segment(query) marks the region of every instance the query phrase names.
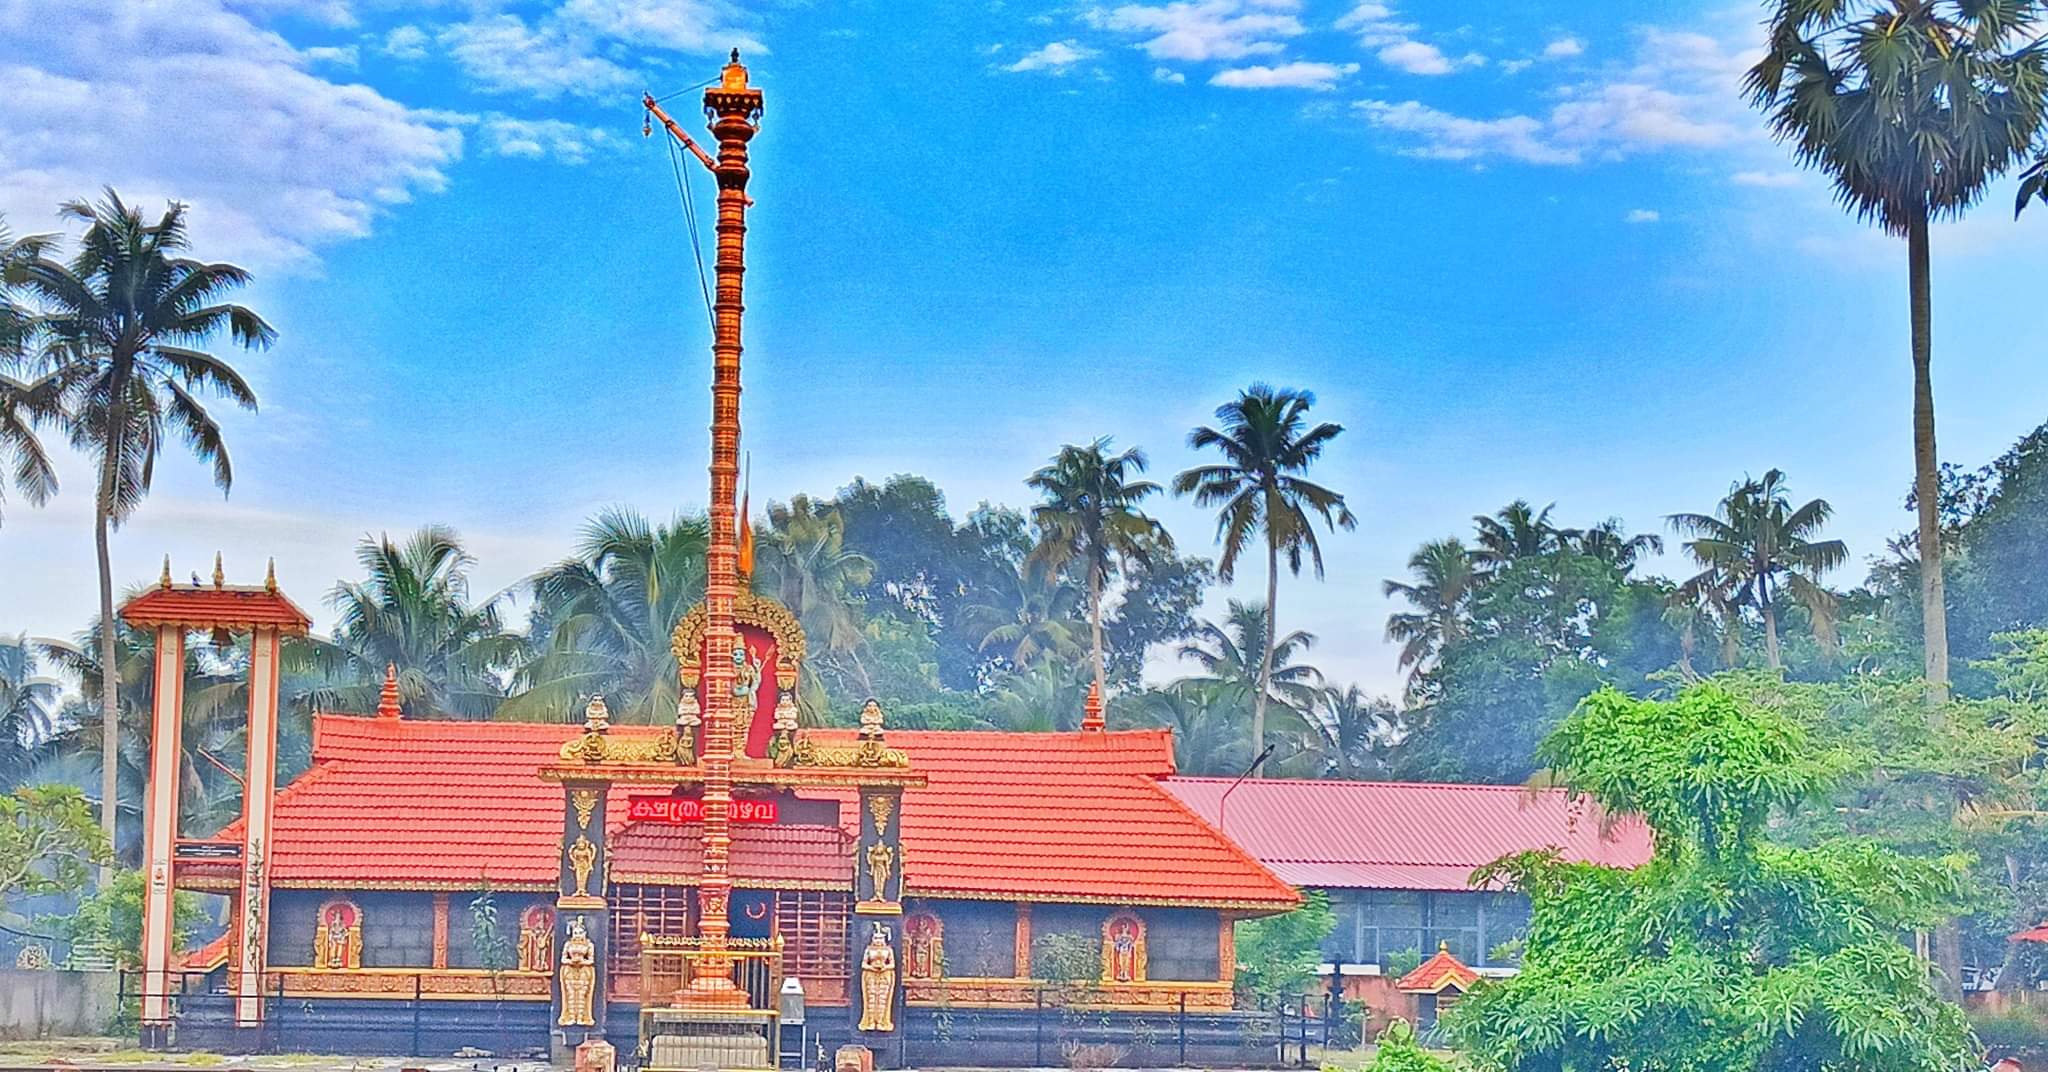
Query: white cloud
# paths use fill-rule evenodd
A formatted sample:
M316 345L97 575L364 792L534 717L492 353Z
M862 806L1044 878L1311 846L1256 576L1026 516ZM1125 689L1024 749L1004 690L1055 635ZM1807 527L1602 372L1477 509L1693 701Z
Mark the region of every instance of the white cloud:
M1374 48L1400 43L1419 28L1414 24L1400 21L1395 11L1390 5L1372 0L1365 0L1335 22L1336 28L1353 31L1365 47Z
M1356 112L1377 128L1406 135L1405 154L1441 159L1472 160L1496 157L1536 164L1568 165L1590 160L1613 160L1650 151L1721 149L1765 140L1761 129L1743 107L1739 92L1741 74L1754 60L1752 53L1705 35L1651 29L1641 33L1637 58L1629 64L1617 64L1598 78L1559 85L1548 91L1555 102L1539 114L1518 113L1488 118L1460 116L1417 101L1362 100L1354 104Z
M1075 64L1094 57L1099 53L1072 40L1052 42L1021 57L1013 63L1006 66L1002 70L1013 72L1029 72L1040 71L1054 75L1063 75Z
M492 155L528 158L551 157L567 164L582 164L596 151L621 149L623 141L609 131L551 119L529 120L495 113L481 118L479 130L484 150Z
M1631 224L1646 224L1658 222L1661 217L1659 212L1655 210L1637 208L1629 211L1624 217L1624 222Z
M1750 170L1737 172L1730 176L1730 181L1737 185L1764 188L1788 188L1802 185L1802 176L1796 172L1783 171L1771 172Z
M1447 55L1438 46L1413 38L1419 28L1415 23L1401 21L1392 5L1376 0L1364 0L1335 22L1336 28L1353 32L1364 47L1376 50L1376 58L1387 66L1413 75L1438 76L1451 74L1461 66L1479 66L1487 62L1484 56L1472 52L1455 59Z
M640 47L655 47L686 52L718 52L735 47L750 52L762 50L762 45L730 24L732 14L724 4L697 0L568 0L557 13L565 23L580 25L601 36Z
M1498 65L1500 70L1505 74L1512 76L1518 74L1534 65L1534 61L1526 59L1500 61Z
M1462 117L1412 101L1393 103L1376 100L1355 101L1353 109L1377 128L1416 136L1417 144L1403 152L1424 158L1462 161L1497 155L1534 164L1567 164L1579 162L1578 153L1549 144L1543 137L1543 123L1522 114L1483 120Z
M420 26L407 24L394 28L386 35L382 44L382 51L392 58L407 62L424 59L428 54L428 47L432 39Z
M631 87L637 81L630 70L591 52L592 42L557 25L530 26L519 15L507 13L482 17L443 29L438 38L453 60L481 88L490 92L523 92L548 101L567 93L594 96Z
M1183 84L1187 81L1184 73L1163 67L1158 67L1153 70L1153 79L1158 82L1172 84Z
M1576 57L1584 53L1585 45L1575 37L1568 36L1551 41L1543 50L1541 54L1545 59L1559 59Z
M1382 63L1410 74L1434 76L1451 74L1455 68L1452 62L1435 46L1412 40L1406 40L1383 47L1376 55Z
M1109 9L1092 9L1084 17L1088 23L1102 29L1145 37L1138 46L1154 58L1186 61L1227 60L1278 53L1285 48L1282 40L1306 33L1301 21L1289 12L1299 5L1291 0L1183 0L1158 6L1129 4Z
M338 47L314 47L305 49L302 53L309 62L331 64L338 67L353 68L358 65L358 47L353 45Z
M0 38L9 44L0 63L0 201L17 231L49 229L53 209L61 200L92 195L109 183L138 203L177 198L192 205L195 239L209 254L261 267L308 262L321 244L368 234L379 213L419 192L443 189L446 169L462 155L462 137L453 117L405 107L366 86L337 84L312 73L313 57L215 0L168 0L143 6L116 0L77 0L61 5L0 4ZM165 151L165 137L175 136L177 151Z
M1324 91L1334 89L1338 80L1360 69L1357 63L1337 64L1318 62L1293 62L1274 66L1257 65L1220 71L1209 80L1211 85L1230 88L1258 89L1271 88L1294 88Z
M625 89L646 80L637 67L649 50L714 53L733 47L752 52L764 48L749 33L737 27L735 14L723 0L571 0L531 21L513 12L481 13L468 20L441 27L435 37L463 72L485 92L521 92L548 101L566 94L597 97Z

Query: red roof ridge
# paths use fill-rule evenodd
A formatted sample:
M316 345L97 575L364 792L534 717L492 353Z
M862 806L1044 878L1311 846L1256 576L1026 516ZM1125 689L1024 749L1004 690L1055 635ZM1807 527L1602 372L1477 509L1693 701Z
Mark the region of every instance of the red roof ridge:
M1533 786L1497 783L1472 783L1396 780L1362 780L1286 778L1245 779L1247 788L1263 785L1280 785L1290 788L1310 786L1341 789L1358 788L1441 789L1522 793L1537 796L1553 793L1575 795L1570 788L1562 786ZM1227 784L1241 780L1232 776L1172 775L1174 781L1194 783Z
M1299 904L1302 898L1299 890L1279 878L1262 862L1254 857L1226 832L1210 822L1173 794L1165 790L1155 778L1142 778L1148 788L1216 838L1229 854L1248 864L1274 884L1292 894L1294 902Z

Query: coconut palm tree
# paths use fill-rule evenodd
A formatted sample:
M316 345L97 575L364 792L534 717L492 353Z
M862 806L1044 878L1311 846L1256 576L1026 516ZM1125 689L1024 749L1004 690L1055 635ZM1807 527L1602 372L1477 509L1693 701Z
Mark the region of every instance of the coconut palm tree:
M1146 690L1134 697L1134 717L1144 723L1172 729L1177 771L1191 775L1237 775L1253 757L1247 739L1238 728L1249 705L1249 693L1236 685L1190 678L1159 689Z
M356 556L367 577L360 582L338 582L327 600L339 615L333 646L363 684L349 699L359 711L373 706L376 686L387 666L396 667L404 712L417 716L442 713L471 718L490 717L504 698L503 678L519 664L524 641L504 628L499 609L503 594L473 605L469 598L468 571L474 560L464 551L456 532L443 526L427 526L400 545L387 536L361 539Z
M544 570L531 579L534 603L532 636L539 654L521 666L515 679L521 690L498 707L498 718L534 720L559 718L579 710L579 700L601 694L621 721L653 725L674 718L680 681L670 639L677 622L704 596L708 526L702 518L679 518L657 526L629 508L603 510L586 524L576 556Z
M1815 540L1833 510L1825 500L1815 499L1793 509L1781 470L1771 469L1760 479L1746 479L1734 485L1712 515L1674 514L1667 519L1676 533L1689 537L1683 548L1703 569L1679 587L1680 597L1756 609L1763 619L1768 663L1773 670L1781 669L1776 610L1781 593L1807 608L1823 647L1832 647L1836 600L1820 583L1820 575L1847 560L1846 546L1839 540Z
M1627 534L1620 518L1611 518L1588 528L1563 530L1562 537L1567 545L1577 552L1604 562L1623 574L1629 574L1645 555L1662 553L1664 546L1661 536L1651 533Z
M997 677L985 694L983 709L987 721L996 728L1016 732L1042 732L1071 731L1077 728L1083 716L1090 677L1078 663L1042 659L1030 666L1008 672Z
M41 249L19 269L26 291L40 307L36 320L42 359L64 388L69 439L97 468L94 520L99 585L102 662L117 670L113 581L107 534L131 517L150 489L159 451L175 436L212 469L215 483L225 492L232 488L232 469L222 430L200 400L204 391L254 411L258 399L237 369L201 347L222 332L245 349L268 348L276 333L257 312L224 299L251 279L239 266L190 259L184 206L174 202L152 223L109 188L100 202L70 201L60 208L61 216L87 225L77 252L67 263ZM110 842L114 839L120 677L112 671L102 676L100 702L104 732L103 816Z
M980 635L979 650L1000 657L1011 670L1025 670L1048 660L1063 661L1077 657L1083 649L1079 639L1080 619L1076 616L1083 597L1079 587L1067 581L1041 562L1027 560L1019 569L1010 588L989 594L962 609L963 624L973 633Z
M1913 435L1924 632L1923 650L1930 705L1946 699L1949 677L1934 408L1931 389L1930 223L1962 216L1997 178L2024 159L2041 133L2048 104L2048 56L2040 45L2043 0L1771 0L1768 51L1747 74L1745 91L1802 162L1827 174L1842 205L1907 244L1911 357L1914 383Z
M53 731L62 696L60 682L40 674L38 651L25 636L0 637L0 778L8 788L19 784L34 762L38 747Z
M1316 645L1316 635L1298 629L1268 645L1265 631L1272 618L1259 604L1229 600L1225 622L1202 621L1194 637L1179 649L1180 656L1197 662L1203 673L1188 680L1241 689L1246 696L1255 698L1262 683L1267 688L1266 707L1276 707L1298 721L1310 704L1323 679L1320 671L1310 665L1294 663L1296 657ZM1263 750L1265 737L1253 736L1251 741Z
M799 700L804 714L814 718L822 715L825 698L821 677L828 674L848 683L851 694L868 697L877 691L860 653L866 641L860 595L874 578L875 564L869 556L845 547L845 522L838 509L799 493L787 505L770 504L768 529L761 535L752 590L770 596L795 615L803 627L810 648L804 677L807 695Z
M1147 469L1145 453L1136 448L1110 455L1111 438L1102 437L1085 446L1065 445L1049 464L1028 477L1026 484L1044 495L1046 501L1031 511L1041 536L1031 555L1055 571L1077 565L1082 575L1091 630L1091 657L1095 689L1100 693L1106 689L1102 605L1105 588L1119 565L1131 562L1150 563L1155 552L1171 552L1173 542L1162 525L1142 512L1137 506L1162 490L1157 483L1133 478Z
M30 505L42 506L57 489L57 478L50 460L37 435L37 426L60 417L59 397L61 382L54 374L30 375L25 349L34 323L14 298L14 289L22 277L27 263L42 249L42 238L13 239L0 217L0 505L4 505L7 479Z
M1303 475L1342 430L1342 425L1327 422L1308 427L1308 412L1314 404L1313 393L1255 383L1216 411L1222 428L1199 427L1190 434L1189 445L1198 451L1214 448L1224 456L1221 463L1193 467L1177 475L1172 486L1176 495L1192 494L1197 505L1218 509L1218 539L1223 547L1217 574L1226 584L1234 579L1236 563L1256 534L1264 536L1267 570L1265 638L1277 637L1277 584L1283 554L1291 572L1298 576L1306 555L1320 579L1324 573L1322 554L1311 516L1320 518L1327 529L1354 529L1357 522L1340 493L1306 480ZM1273 687L1273 653L1270 643L1262 654L1259 685L1252 691L1254 753L1263 748L1267 703Z
M1306 722L1314 733L1308 738L1308 752L1315 762L1314 776L1356 780L1384 775L1385 765L1382 750L1395 729L1400 715L1392 703L1369 695L1357 686L1329 686L1316 691Z
M1418 672L1447 646L1465 634L1468 606L1483 577L1473 554L1456 536L1423 544L1408 560L1412 583L1389 580L1382 582L1383 595L1404 598L1415 610L1393 613L1386 622L1386 639L1403 644L1398 666Z
M1490 516L1480 515L1473 518L1477 531L1477 545L1472 553L1483 568L1490 571L1504 566L1516 559L1534 557L1552 552L1565 544L1567 532L1551 523L1550 518L1555 504L1546 505L1539 512L1527 500L1517 499Z

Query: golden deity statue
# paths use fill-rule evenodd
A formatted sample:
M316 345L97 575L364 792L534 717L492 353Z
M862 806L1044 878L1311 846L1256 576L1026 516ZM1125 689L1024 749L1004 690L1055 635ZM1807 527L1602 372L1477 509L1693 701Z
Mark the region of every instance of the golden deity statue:
M861 975L862 1015L857 1028L862 1031L888 1032L893 1030L893 1007L897 973L896 960L887 926L877 922L861 960Z
M558 979L561 990L562 1010L558 1020L560 1026L595 1027L593 1006L596 986L595 945L588 935L583 915L570 918L566 940L563 944Z

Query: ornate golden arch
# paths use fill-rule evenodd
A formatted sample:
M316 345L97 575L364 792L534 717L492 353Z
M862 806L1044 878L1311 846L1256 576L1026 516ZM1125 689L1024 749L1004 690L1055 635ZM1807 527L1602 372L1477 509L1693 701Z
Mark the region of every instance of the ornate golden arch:
M777 642L778 672L787 667L793 674L808 652L805 635L795 616L780 604L770 599L743 591L735 597L734 618L737 624L754 626L770 634ZM682 684L693 689L698 685L701 675L701 656L708 617L708 607L700 601L683 617L672 634L672 653L682 673Z

